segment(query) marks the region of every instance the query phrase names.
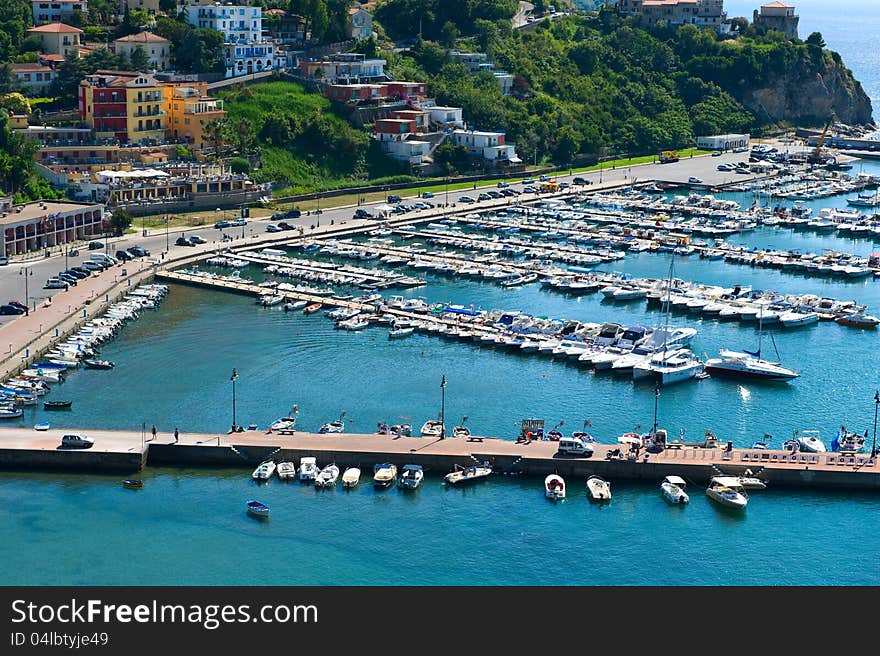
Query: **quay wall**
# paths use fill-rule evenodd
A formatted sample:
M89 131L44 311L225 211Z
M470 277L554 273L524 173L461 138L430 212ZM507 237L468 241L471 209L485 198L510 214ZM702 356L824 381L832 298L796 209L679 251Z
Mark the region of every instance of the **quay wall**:
M145 452L107 452L84 450L79 451L75 450L14 449L2 448L0 452L0 469L18 471L38 470L45 471L95 473L99 472L116 473L133 473L141 470L145 462Z

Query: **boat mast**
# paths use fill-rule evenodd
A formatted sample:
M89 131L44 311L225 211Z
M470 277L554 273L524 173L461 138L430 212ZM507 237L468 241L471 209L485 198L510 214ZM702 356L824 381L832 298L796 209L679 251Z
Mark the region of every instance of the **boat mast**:
M664 333L664 337L662 362L665 363L667 354L668 338L669 318L671 307L671 286L674 262L674 257L675 253L673 249L670 261L670 268L667 283L666 306L666 317Z
M765 307L761 303L759 313L759 337L758 348L757 353L758 353L757 357L759 362L761 360L762 342L762 327L763 307Z

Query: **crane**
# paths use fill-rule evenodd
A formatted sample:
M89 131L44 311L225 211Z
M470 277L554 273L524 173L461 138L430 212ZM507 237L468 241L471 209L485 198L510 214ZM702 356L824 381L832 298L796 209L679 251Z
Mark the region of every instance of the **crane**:
M815 148L811 154L808 160L811 163L818 163L822 161L821 154L821 149L824 143L828 133L828 131L834 119L833 114L828 120L818 140Z

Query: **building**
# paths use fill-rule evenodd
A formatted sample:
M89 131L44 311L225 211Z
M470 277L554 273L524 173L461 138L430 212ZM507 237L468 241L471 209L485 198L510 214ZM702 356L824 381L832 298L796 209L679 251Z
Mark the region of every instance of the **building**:
M760 6L760 13L755 9L753 16L753 24L756 26L777 30L784 33L790 39L798 38L798 29L799 17L795 13L795 7L780 1L775 1Z
M430 121L438 126L442 129L464 128L463 112L462 108L441 106L432 106L423 108L429 113Z
M122 4L130 10L134 10L135 9L145 11L152 14L156 14L160 11L159 0L123 0Z
M18 87L25 95L32 96L44 96L47 94L49 85L55 76L55 71L51 67L38 63L21 63L12 65L12 71L17 83Z
M56 22L62 22L65 20L70 20L73 15L77 13L86 15L88 11L87 0L55 0L51 1L37 0L31 0L34 24L39 25Z
M411 100L421 101L425 99L428 92L428 88L426 83L418 82L392 81L384 85L387 97L406 101Z
M66 201L38 201L20 205L12 205L6 201L0 208L0 226L2 226L2 249L6 256L16 255L40 250L103 233L104 205L89 203L85 204Z
M618 12L623 15L638 16L651 23L662 21L674 26L680 25L691 24L701 28L710 28L719 33L728 33L731 26L723 7L723 0L618 0Z
M348 10L348 16L346 26L346 33L350 38L358 40L365 40L373 37L372 22L372 14L360 7L353 7Z
M697 147L706 150L730 150L736 148L749 147L750 138L750 134L723 134L725 135L704 136L700 136L696 138Z
M306 19L299 15L290 13L281 9L269 9L263 13L267 16L275 16L279 17L271 22L267 21L263 24L268 26L267 31L270 37L279 44L288 45L296 45L300 46L305 45L310 35L306 32Z
M202 5L197 2L178 5L178 13L185 12L187 22L196 27L218 30L224 35L225 51L226 77L231 78L276 68L275 45L263 36L262 8L249 6L215 3L211 5Z
M388 96L386 94L387 89L386 85L378 84L350 84L346 85L328 85L325 90L326 96L330 99L338 102L354 104L374 102L377 103Z
M147 57L153 70L162 71L167 70L170 66L171 58L171 41L148 31L145 31L120 38L113 41L116 54L126 54L130 57L139 47Z
M70 54L78 55L82 37L83 31L78 28L63 23L57 22L46 25L41 25L27 30L28 33L38 37L42 53L58 55L65 58Z
M84 123L94 130L96 137L114 137L122 143L164 142L167 124L167 114L162 84L151 75L128 71L99 71L80 82L79 91L79 112Z
M513 86L514 76L506 71L500 70L496 70L495 64L488 59L488 55L484 53L463 52L456 50L451 50L450 55L453 59L463 64L473 76L484 71L493 74L498 82L502 91L505 95L509 95Z
M457 129L452 132L452 143L466 147L471 154L501 166L509 164L517 165L523 162L517 155L514 146L505 143L505 133L499 132Z
M167 138L177 140L183 140L195 148L201 150L212 145L206 134L207 129L210 124L226 115L222 101L207 96L207 82L163 84L168 120Z
M385 67L387 63L385 59L367 59L365 55L358 53L338 53L322 60L301 61L299 68L301 77L330 84L357 84L381 82L387 82Z

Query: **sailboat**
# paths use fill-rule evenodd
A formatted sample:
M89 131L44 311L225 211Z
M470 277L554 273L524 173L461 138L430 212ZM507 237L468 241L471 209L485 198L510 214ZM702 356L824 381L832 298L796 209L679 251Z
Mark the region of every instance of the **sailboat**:
M667 385L693 378L702 370L703 364L691 351L684 349L677 349L670 354L669 347L669 318L672 306L671 297L672 278L674 262L674 252L670 262L669 276L667 282L665 305L666 321L661 358L656 362L653 357L633 367L633 379L641 378L645 374L655 378L660 385Z
M763 329L763 304L759 318L759 337L758 348L756 352L746 351L740 352L723 349L719 350L719 358L707 359L703 369L712 376L722 376L768 380L790 380L799 376L797 372L782 366L780 362L767 361L761 358L761 353Z

